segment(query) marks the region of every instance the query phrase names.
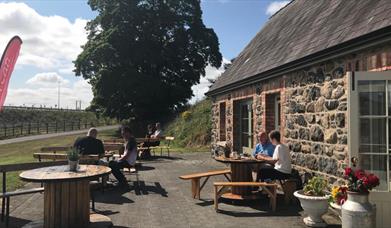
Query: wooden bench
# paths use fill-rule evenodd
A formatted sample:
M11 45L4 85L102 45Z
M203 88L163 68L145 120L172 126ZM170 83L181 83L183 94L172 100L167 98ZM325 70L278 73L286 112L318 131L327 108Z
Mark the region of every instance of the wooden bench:
M0 171L2 174L2 192L0 193L0 197L2 200L1 221L6 220L6 225L8 228L9 220L9 215L10 197L16 196L37 193L42 193L45 189L42 187L27 189L11 191L7 192L6 179L8 172L13 172L26 170L39 168L57 165L64 165L68 162L64 161L58 161L56 162L40 162L26 163L12 164L4 165L0 165Z
M225 193L228 189L227 188L235 186L236 187L242 187L246 186L251 187L263 187L262 190L266 192L270 199L269 203L271 207L273 212L276 210L277 191L277 187L278 185L274 183L258 182L215 182L214 185L215 190L214 203L215 210L218 211L218 202L221 195Z
M290 204L293 200L294 199L293 194L297 189L297 180L295 179L288 179L286 180L279 180L281 187L284 193L284 198L285 204Z
M155 157L155 150L159 150L160 148L160 156L164 155L163 154L163 150L166 150L167 152L168 157L170 157L170 145L172 141L176 138L169 136L162 138L160 142L166 142L166 144L164 145L162 145L150 147L150 148L153 152Z
M227 176L231 174L231 170L227 169L228 170L220 170L210 171L202 173L191 174L187 175L180 176L180 179L185 180L191 180L191 187L192 197L195 198L200 199L200 193L202 189L211 176L224 175L229 182L231 177ZM206 177L206 178L203 182L201 186L200 183L200 179Z
M39 160L37 161L48 160L56 161L59 160L67 160L67 155L62 153L34 153L33 156L35 158ZM83 155L81 156L80 157L80 161L87 162L87 163L90 161L97 161L100 159L98 155Z
M69 150L72 149L72 146L55 146L51 147L43 147L39 150L42 152L49 152L51 153L64 152Z

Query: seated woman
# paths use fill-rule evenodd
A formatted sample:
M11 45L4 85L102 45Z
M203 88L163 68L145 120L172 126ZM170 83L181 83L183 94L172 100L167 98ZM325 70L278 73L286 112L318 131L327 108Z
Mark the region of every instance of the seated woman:
M280 131L272 131L269 135L270 140L275 147L275 149L272 157L266 156L258 156L257 159L263 160L269 164L274 165L274 169L266 168L260 169L258 175L258 180L264 181L268 179L275 180L281 180L288 179L290 176L292 168L291 167L291 158L289 148L285 145L280 142Z

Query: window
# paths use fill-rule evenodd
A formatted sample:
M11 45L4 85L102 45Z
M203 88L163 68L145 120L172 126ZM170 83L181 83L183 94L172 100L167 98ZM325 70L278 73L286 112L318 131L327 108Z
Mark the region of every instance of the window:
M275 93L271 94L267 94L266 97L266 105L265 103L266 111L266 132L269 132L273 130L280 130L281 124L281 109L280 94L278 93Z
M220 103L219 107L220 111L219 118L219 140L222 141L226 141L226 104L224 103Z

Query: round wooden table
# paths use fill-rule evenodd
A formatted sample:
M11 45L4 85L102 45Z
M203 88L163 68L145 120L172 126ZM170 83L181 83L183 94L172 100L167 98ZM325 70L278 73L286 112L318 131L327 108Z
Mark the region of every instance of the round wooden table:
M79 165L78 171L70 173L68 164L61 166L56 166L40 168L22 172L19 177L23 180L33 182L39 182L44 183L44 218L43 222L35 222L25 227L35 227L54 228L67 227L106 227L112 225L109 217L97 214L90 214L89 201L90 203L90 188L89 183L91 179L94 179L111 173L111 169L105 166L91 165Z
M253 182L252 173L252 164L261 164L266 162L252 158L240 158L242 159L227 158L223 156L219 156L214 159L219 162L230 164L231 170L231 182ZM232 187L230 193L226 193L222 195L223 198L239 200L250 199L256 199L257 195L252 193L251 187Z

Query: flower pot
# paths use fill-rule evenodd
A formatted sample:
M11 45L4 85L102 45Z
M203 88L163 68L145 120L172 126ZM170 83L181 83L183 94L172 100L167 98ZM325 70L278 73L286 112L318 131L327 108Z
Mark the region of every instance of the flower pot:
M331 202L330 205L330 209L335 215L339 217L340 221L342 219L341 214L342 206L337 204L333 202Z
M304 223L308 226L313 227L325 227L326 225L321 217L324 214L328 211L328 196L310 196L304 195L303 191L302 190L294 192L294 196L298 198L300 200L301 206L303 209L305 214L309 215L303 219Z
M77 171L79 163L78 159L77 161L74 161L68 160L69 167L69 171L73 172Z
M369 193L365 193L349 192L348 190L348 195L347 200L342 206L342 227L347 228L354 228L358 227L363 228L369 228L376 227L376 207L369 202L368 197Z

